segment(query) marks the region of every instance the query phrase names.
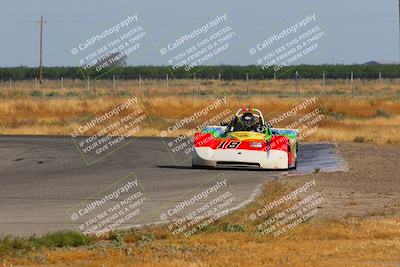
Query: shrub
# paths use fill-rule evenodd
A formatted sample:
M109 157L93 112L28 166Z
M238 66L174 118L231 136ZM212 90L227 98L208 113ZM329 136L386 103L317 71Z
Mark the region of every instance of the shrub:
M26 239L22 238L7 236L0 240L0 256L3 255L13 254L11 255L19 254L23 254L31 250L32 248L31 244Z
M389 118L393 115L391 113L381 109L378 109L375 114L376 117Z
M92 242L94 239L76 232L70 231L59 231L61 232L50 233L38 238L34 237L30 238L30 241L37 247L46 247L50 248L57 247L76 247L86 245Z
M222 229L226 232L245 232L245 227L243 225L239 224L228 224Z
M68 97L72 97L79 96L79 94L75 92L70 91L66 93L67 98Z
M132 93L124 91L121 91L120 93L120 97L128 97L132 96Z
M22 255L33 250L45 247L45 248L66 247L76 247L90 244L94 242L94 238L82 235L80 233L71 231L62 231L60 232L50 233L40 237L33 236L29 238L15 237L7 236L1 239L0 240L0 255Z
M122 233L116 232L112 232L109 237L108 240L112 241L112 244L116 247L120 247L122 246L124 242L123 237L121 234Z
M30 95L33 97L41 97L42 95L43 94L39 91L37 90L34 90L33 93L32 91Z
M140 242L147 243L154 241L155 237L153 232L152 234L151 232L149 233L145 233L140 236Z
M353 140L354 142L359 143L365 143L366 140L365 139L363 136L356 136Z
M48 97L54 97L59 96L59 93L57 92L51 91L53 92L51 92L45 95Z

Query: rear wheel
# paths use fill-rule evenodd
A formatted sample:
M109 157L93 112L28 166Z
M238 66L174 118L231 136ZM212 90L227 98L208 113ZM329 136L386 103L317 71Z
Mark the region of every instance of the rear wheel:
M295 164L294 169L297 169L297 165L298 151L298 141L296 141L296 149L295 160Z
M288 170L291 169L296 169L297 167L297 142L296 145L296 155L294 155L294 150L293 152L291 148L289 144L288 146ZM294 161L294 165L292 168L290 158L290 153L292 153L292 160L294 157L295 163Z
M290 144L288 144L287 150L288 162L288 166L287 170L290 170L291 168L290 156L291 150Z

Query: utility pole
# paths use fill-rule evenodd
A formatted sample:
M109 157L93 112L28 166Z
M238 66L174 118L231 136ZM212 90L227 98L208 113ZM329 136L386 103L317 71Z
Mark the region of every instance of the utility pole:
M399 1L399 5L398 9L399 13L399 65L400 63L400 0Z
M296 90L297 97L298 96L300 96L299 82L298 80L299 74L298 76L298 71L296 71L295 76Z
M40 23L40 57L39 74L39 81L40 85L42 85L43 75L43 29L44 23L46 23L46 21L44 21L43 15L41 15L41 17L40 21L36 21L36 23Z
M247 97L249 97L249 83L248 85L249 81L249 75L250 74L246 73L246 85Z
M352 71L351 73L351 83L352 97L354 97L354 75Z

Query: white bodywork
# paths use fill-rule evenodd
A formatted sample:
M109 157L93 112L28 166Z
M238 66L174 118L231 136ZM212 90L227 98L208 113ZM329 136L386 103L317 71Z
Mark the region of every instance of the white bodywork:
M237 149L215 149L205 146L194 147L194 154L192 160L192 165L200 167L215 167L220 163L229 163L241 165L242 164L257 165L262 168L269 169L288 169L289 167L288 152L274 149L268 151ZM260 119L263 126L270 127L272 131L293 131L297 134L297 130L281 129L270 126L265 124L265 121L261 111L257 109L239 109L234 116L239 117L245 112L251 111L254 115ZM233 126L228 127L226 126L208 126L207 128L217 132L221 134L233 131Z
M288 169L288 156L287 152L278 150L262 151L251 150L235 149L230 150L228 149L216 149L214 150L208 147L195 147L195 153L193 159L193 166L202 166L215 167L218 162L246 163L259 164L260 168L271 169Z

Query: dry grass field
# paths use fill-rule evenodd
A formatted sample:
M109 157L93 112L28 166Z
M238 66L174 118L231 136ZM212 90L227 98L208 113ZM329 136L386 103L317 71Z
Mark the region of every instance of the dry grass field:
M400 265L399 198L400 189L396 178L399 155L398 148L400 141L400 90L399 81L356 81L356 95L352 97L349 81L327 81L323 92L319 81L301 81L301 96L294 96L295 86L293 81L253 81L249 83L249 97L245 81L171 81L167 89L164 81L142 81L140 85L131 81L118 81L116 90L112 90L112 83L93 86L89 89L81 82L66 81L62 90L56 82L45 84L42 92L27 82L15 85L10 89L6 83L0 86L0 134L68 135L79 119L88 115L98 115L110 110L132 97L137 96L148 118L138 133L143 136L156 136L178 120L191 115L225 96L227 101L223 108L234 112L238 108L249 105L261 109L267 118L278 117L312 97L316 97L316 102L275 126L286 127L315 109L319 109L324 116L318 123L317 131L305 137L303 141L350 141L339 146L349 164L350 172L336 173L316 173L303 176L295 176L265 185L263 193L257 200L244 209L228 215L216 224L209 227L205 233L187 238L173 236L165 226L154 226L115 233L82 246L82 240L76 242L74 235L56 235L42 239L0 239L0 266L234 266L250 265L255 266L396 266ZM327 198L320 214L334 216L318 216L297 226L286 234L276 237L272 235L260 235L255 229L259 221L246 220L251 213L285 194L310 179L316 180ZM171 135L182 134L197 124L193 123ZM346 214L329 214L337 210ZM206 114L206 120L215 114Z
M153 96L170 94L175 95L201 95L220 94L243 95L258 95L291 96L296 95L296 82L293 80L251 80L247 83L242 80L215 80L209 79L207 80L197 79L176 80L170 79L167 84L167 80L144 80L117 80L113 87L113 81L109 80L84 81L78 80L50 81L45 81L41 87L34 81L12 81L11 84L7 81L0 82L0 96L9 98L14 97L37 96L41 93L46 97L58 97L63 96L85 98L90 98L95 96L125 96L133 93L138 94L144 94ZM322 80L313 80L303 79L297 81L302 95L352 95L352 86L350 80L336 80L326 79L324 83ZM398 79L366 80L354 79L354 94L359 96L400 95L400 82Z
M250 81L247 85L245 81L187 80L169 81L168 88L165 81L144 80L139 83L138 81L118 81L115 91L112 87L112 81L97 81L88 89L82 81L65 81L63 90L59 88L58 81L46 82L41 90L35 89L35 85L30 82L15 83L11 89L4 82L0 88L0 133L15 135L69 135L77 120L88 115L95 115L112 109L135 95L143 105L145 112L149 119L137 134L144 136L159 136L160 132L173 122L190 115L200 110L219 98L226 96L227 102L224 107L234 113L239 107L247 106L256 107L263 111L267 118L278 116L286 112L312 97L317 97L316 104L310 106L276 125L278 127L286 127L314 109L319 108L324 117L318 124L317 132L305 137L303 141L354 141L359 142L400 144L400 82L394 80L372 81L355 81L355 94L352 98L350 81L326 81L324 90L320 81L300 81L299 88L302 93L300 97L294 94L296 86L293 81L280 80L258 81ZM169 135L182 134L196 123L181 129ZM210 112L204 119L215 115ZM250 93L247 97L247 86Z

